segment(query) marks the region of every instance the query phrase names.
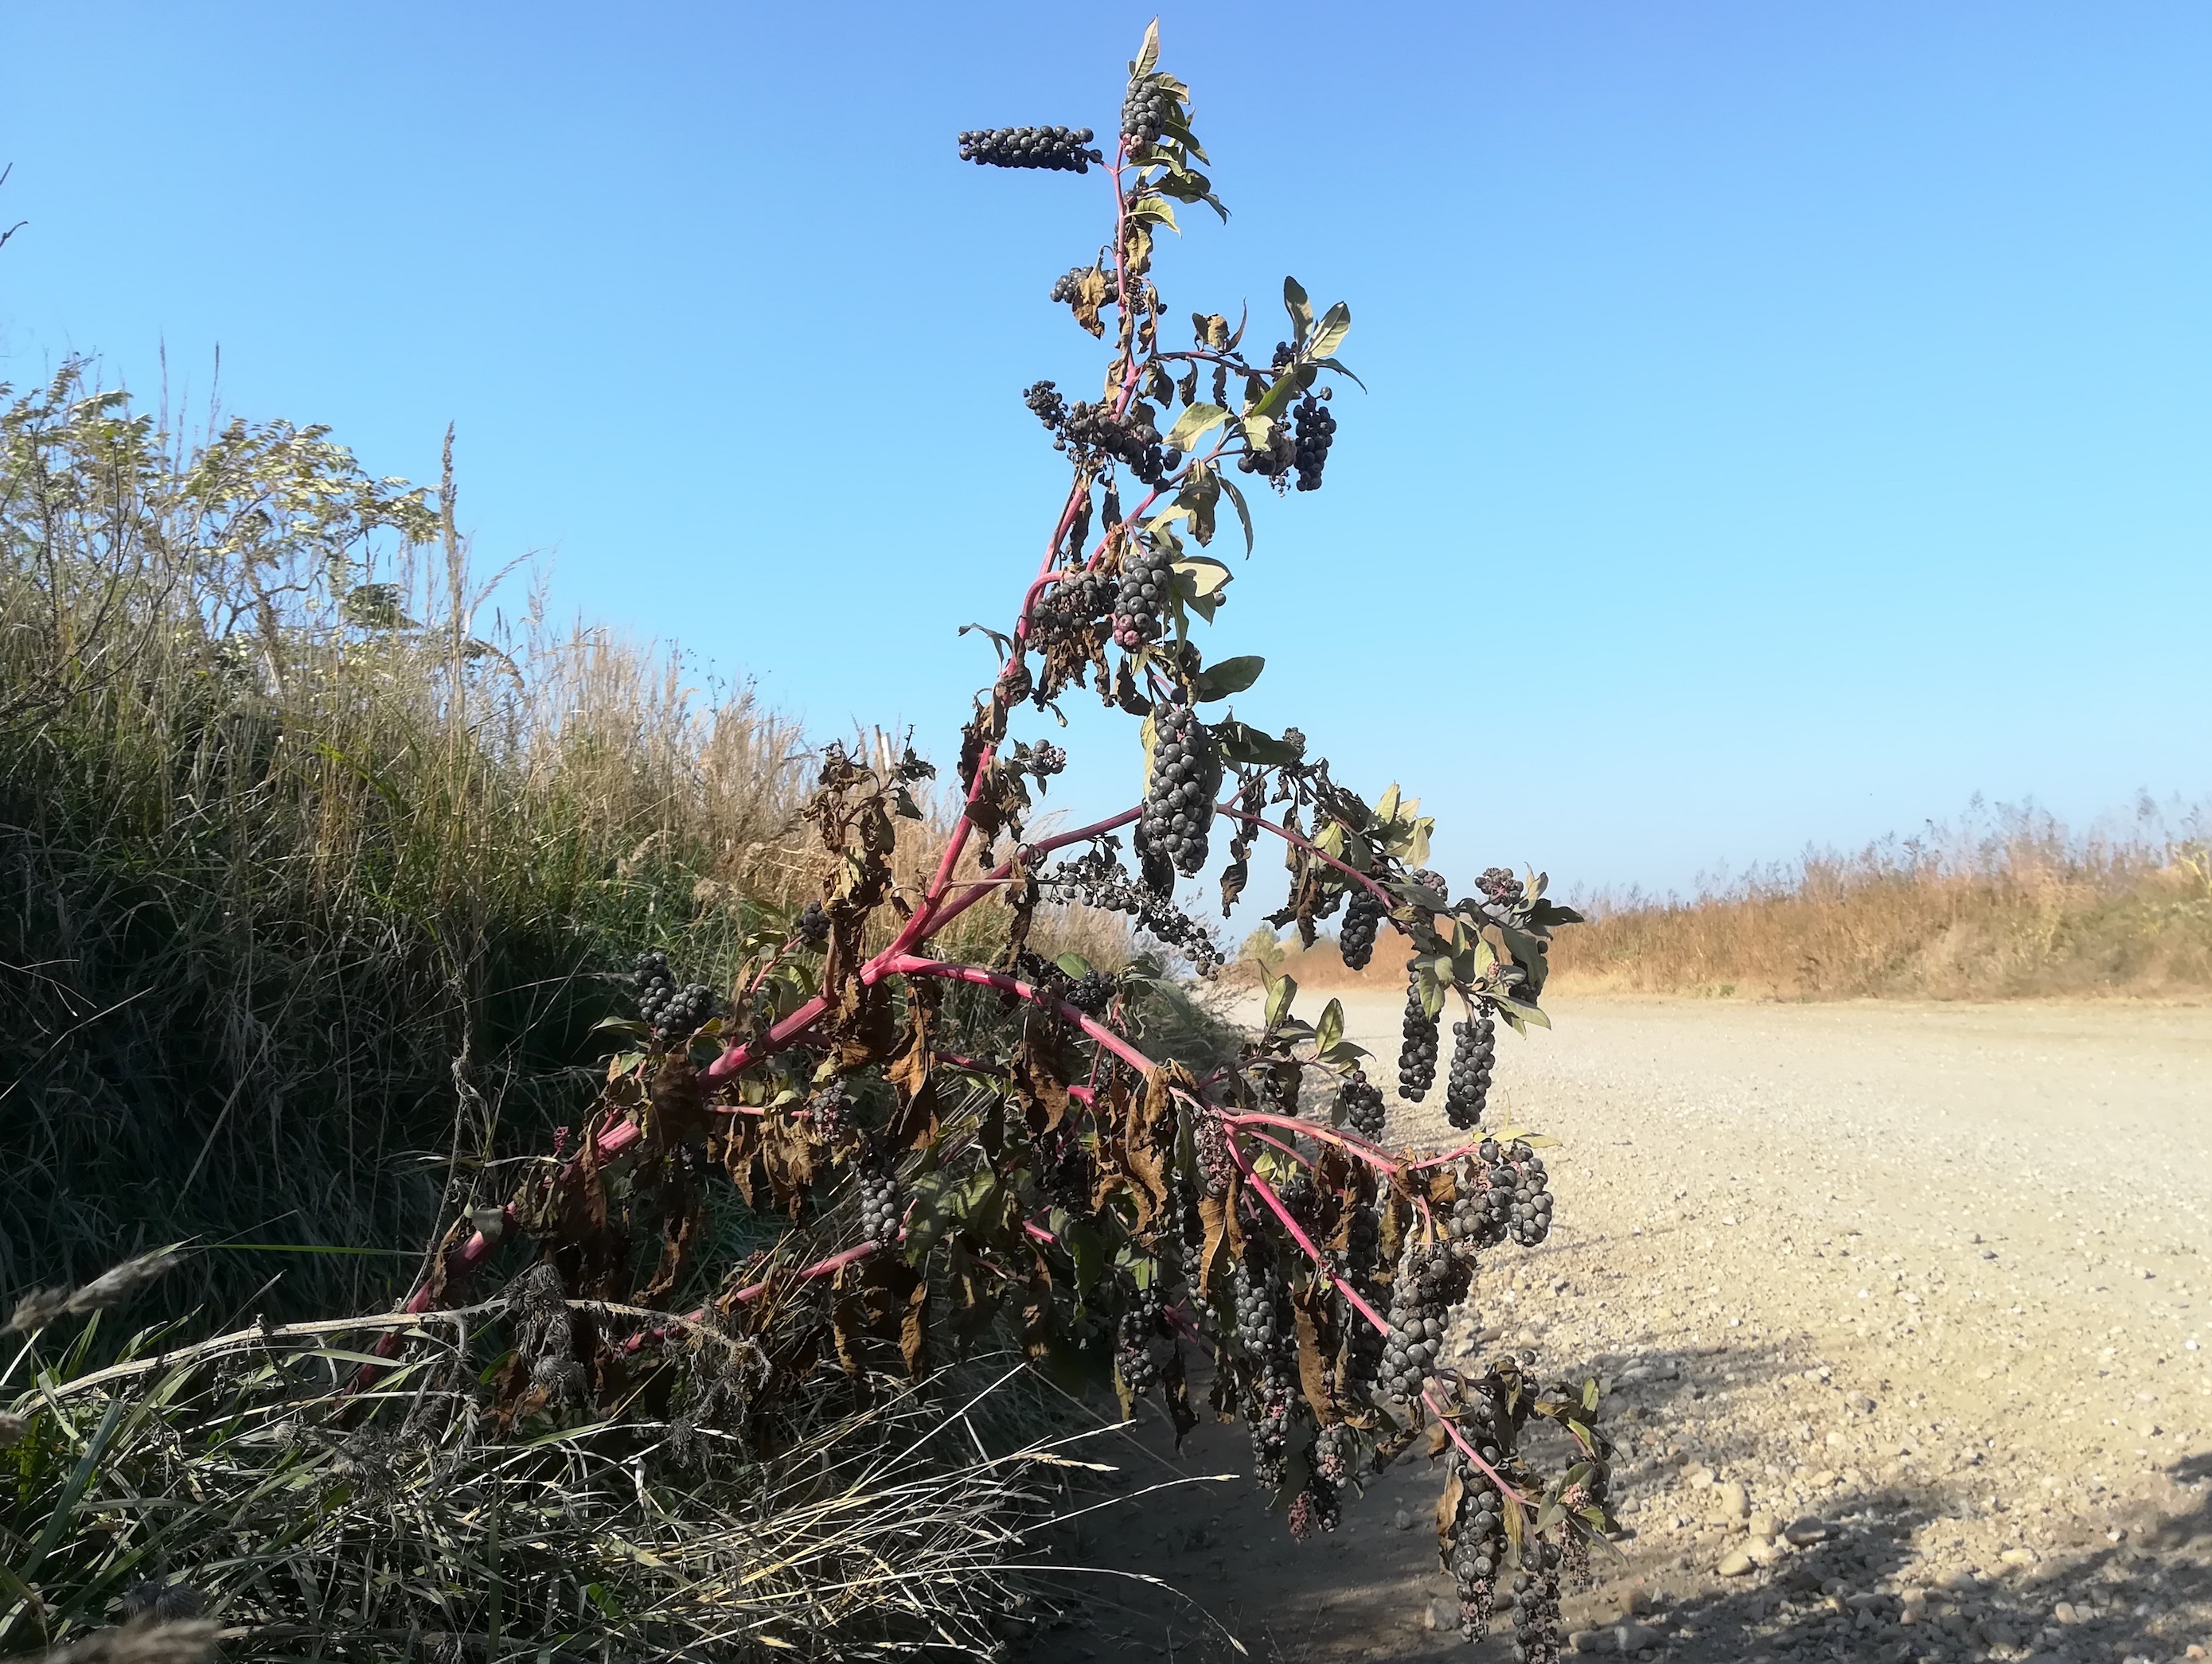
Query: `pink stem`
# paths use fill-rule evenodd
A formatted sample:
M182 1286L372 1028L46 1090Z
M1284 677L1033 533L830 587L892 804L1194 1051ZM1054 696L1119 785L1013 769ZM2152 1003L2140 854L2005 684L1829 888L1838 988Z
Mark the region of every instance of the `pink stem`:
M1257 1111L1224 1113L1224 1122L1234 1127L1256 1124L1290 1127L1302 1135L1335 1144L1353 1156L1382 1171L1395 1174L1401 1165L1366 1141L1298 1118Z
M1285 1207L1271 1186L1259 1177L1233 1135L1228 1141L1229 1151L1247 1182L1274 1213L1299 1247L1306 1253L1320 1276L1345 1297L1348 1304L1358 1312L1386 1339L1391 1333L1390 1325L1347 1283L1337 1277L1328 1266L1324 1256Z
M1073 1005L1045 993L1009 975L977 967L902 954L885 966L890 974L940 978L994 987L1054 1012L1140 1072L1148 1073L1154 1066L1152 1060L1103 1023Z
M939 906L931 920L928 934L936 933L971 907L987 897L1012 874L1013 864L1010 859L974 881L960 896ZM1079 829L1043 840L1029 846L1032 854L1048 853L1068 845L1100 836L1139 820L1143 812L1140 805Z
M1320 860L1359 883L1389 909L1395 909L1396 902L1378 884L1323 850L1310 840L1260 816L1250 814L1227 805L1217 805L1214 812L1269 832L1308 852Z
M1424 1387L1422 1393L1422 1400L1463 1454L1492 1480L1504 1497L1523 1507L1528 1505L1526 1498L1481 1456L1460 1432L1455 1421L1447 1416L1434 1398L1432 1389Z
M1247 1135L1257 1139L1310 1169L1314 1166L1313 1161L1293 1147L1267 1133L1248 1129Z

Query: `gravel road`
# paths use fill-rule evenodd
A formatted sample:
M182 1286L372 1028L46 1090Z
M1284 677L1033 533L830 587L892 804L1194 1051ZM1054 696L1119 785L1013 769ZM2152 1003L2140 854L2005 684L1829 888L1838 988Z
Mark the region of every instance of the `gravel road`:
M2212 1011L2191 1008L1745 1004L1698 1000L1559 999L1553 1032L1502 1037L1489 1123L1543 1130L1559 1211L1551 1241L1533 1253L1501 1248L1486 1261L1462 1336L1474 1350L1534 1347L1546 1372L1599 1374L1621 1447L1625 1539L1598 1588L1566 1605L1575 1649L1692 1661L1796 1658L2086 1661L2201 1657L2212 1631ZM1256 1655L1306 1659L1510 1656L1510 1636L1469 1650L1446 1634L1428 1508L1435 1479L1410 1457L1352 1507L1334 1537L1295 1546L1242 1482L1102 1516L1085 1549L1095 1564L1166 1576L1233 1628ZM1185 1603L1121 1597L1042 1638L1038 1658L1231 1655ZM1349 1031L1394 1075L1400 1000L1348 996ZM1435 1146L1443 1136L1437 1091L1425 1108L1393 1103L1393 1142ZM1206 1429L1184 1472L1243 1467L1242 1430ZM1155 1427L1128 1482L1154 1484L1168 1467Z

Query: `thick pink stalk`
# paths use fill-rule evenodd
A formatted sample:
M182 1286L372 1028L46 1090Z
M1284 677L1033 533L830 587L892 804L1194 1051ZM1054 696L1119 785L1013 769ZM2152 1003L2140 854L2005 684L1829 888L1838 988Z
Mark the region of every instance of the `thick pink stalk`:
M1012 861L1005 862L970 884L959 896L939 906L930 920L927 934L934 934L990 894L1012 874ZM1141 805L1080 829L1034 842L1028 847L1033 854L1048 853L1073 843L1085 841L1133 823L1142 817Z
M1376 883L1340 859L1330 855L1313 841L1263 817L1237 809L1231 803L1215 805L1216 813L1269 832L1311 853L1320 860L1359 883L1389 908L1396 907L1394 899Z
M1265 1112L1224 1113L1224 1123L1235 1128L1252 1125L1269 1125L1292 1129L1302 1135L1337 1145L1358 1159L1380 1170L1395 1175L1401 1166L1369 1142L1300 1118Z
M1383 1337L1391 1333L1390 1325L1347 1283L1336 1276L1328 1264L1324 1255L1288 1211L1271 1186L1259 1177L1233 1135L1227 1140L1230 1152L1244 1179L1277 1217L1295 1242L1306 1253L1319 1275L1346 1298Z
M1528 1506L1527 1498L1482 1458L1459 1430L1455 1422L1447 1416L1434 1398L1432 1389L1424 1387L1422 1393L1422 1400L1463 1454L1496 1485L1503 1497L1519 1505Z
M1009 975L980 967L902 954L885 967L890 974L952 980L997 988L1058 1015L1141 1072L1148 1072L1155 1066L1152 1060L1102 1023L1073 1005L1054 998Z
M1310 1169L1314 1166L1313 1160L1290 1145L1267 1133L1247 1128L1247 1136L1255 1139Z

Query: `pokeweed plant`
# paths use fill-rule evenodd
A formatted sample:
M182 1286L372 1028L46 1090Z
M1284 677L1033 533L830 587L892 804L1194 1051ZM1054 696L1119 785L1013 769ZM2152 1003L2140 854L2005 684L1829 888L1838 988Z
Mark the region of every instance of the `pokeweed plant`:
M1050 531L957 749L961 814L926 885L896 882L894 852L929 830L916 795L935 772L912 748L863 759L832 744L804 814L833 863L820 898L750 939L733 986L684 985L658 953L635 967L639 1014L576 1149L557 1148L507 1200L457 1220L410 1309L436 1309L507 1239L533 1239L573 1299L673 1309L704 1281L710 1297L684 1320L774 1340L747 1390L674 1413L743 1422L745 1399L787 1392L828 1357L859 1373L873 1350L896 1346L916 1373L936 1350L1003 1325L1041 1365L1111 1378L1126 1405L1156 1397L1181 1436L1195 1425L1188 1352L1210 1357L1210 1406L1249 1425L1255 1473L1299 1533L1336 1527L1341 1495L1422 1437L1445 1467L1437 1527L1471 1640L1507 1590L1522 1658L1556 1654L1559 1586L1612 1523L1596 1388L1545 1382L1525 1354L1464 1369L1443 1349L1453 1308L1470 1299L1480 1255L1544 1240L1553 1205L1536 1137L1483 1128L1495 1024L1539 1025L1547 938L1577 915L1503 868L1456 902L1424 863L1433 823L1394 786L1372 803L1340 784L1295 729L1272 734L1211 710L1260 676L1260 656L1209 657L1194 635L1226 603L1232 569L1212 554L1226 502L1249 555L1255 530L1245 485L1316 489L1331 452L1350 313L1285 281L1287 337L1261 355L1223 313L1191 313L1187 345L1157 283L1156 241L1194 203L1220 212L1184 84L1159 67L1156 24L1134 62L1111 156L1080 127L1002 128L961 134L960 155L981 165L1105 175L1113 221L1102 250L1049 290L1106 353L1099 395L1072 400L1048 380L1024 394L1072 475ZM1386 1146L1383 1103L1336 1001L1304 1022L1290 977L1270 980L1261 1029L1229 1066L1194 1066L1139 1032L1133 981L1030 949L1036 910L1066 902L1111 909L1206 974L1218 965L1212 932L1176 900L1176 880L1201 873L1226 823L1222 910L1238 906L1261 837L1284 846L1289 895L1268 921L1313 939L1340 909L1346 963L1364 964L1384 919L1411 944L1398 1091L1418 1102L1434 1084L1443 1011L1458 1011L1444 1108L1462 1142L1428 1155ZM1137 720L1148 780L1142 802L1077 830L1032 835L1036 802L1069 760L1057 744L1014 736L1018 720L1085 688ZM639 1345L580 1315L574 1359L514 1357L499 1385L508 1424L574 1393L617 1394ZM712 1265L709 1180L723 1175L755 1210L788 1217L783 1238L725 1268ZM932 950L963 914L989 902L1008 909L1002 954L969 963Z

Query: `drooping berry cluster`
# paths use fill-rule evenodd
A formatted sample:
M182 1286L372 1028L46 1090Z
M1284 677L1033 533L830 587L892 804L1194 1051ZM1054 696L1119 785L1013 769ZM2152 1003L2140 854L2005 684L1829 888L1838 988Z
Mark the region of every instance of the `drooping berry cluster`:
M1321 1473L1316 1466L1310 1466L1305 1485L1286 1509L1286 1523L1293 1539L1303 1541L1316 1533L1334 1533L1340 1522L1340 1503L1337 1485Z
M1086 173L1089 163L1103 161L1098 151L1088 149L1094 136L1091 129L1047 125L967 131L958 136L960 159L986 165L1014 168L1037 168Z
M665 1042L691 1035L715 1015L720 1002L713 989L701 983L677 987L665 953L652 950L640 956L635 965L639 1017Z
M1092 1205L1096 1166L1074 1122L1068 1121L1036 1139L1039 1187L1049 1199L1072 1213L1087 1212Z
M1296 1374L1295 1343L1287 1315L1288 1292L1273 1266L1255 1253L1239 1263L1234 1285L1236 1339L1247 1360L1252 1400L1247 1406L1255 1481L1270 1492L1282 1486L1288 1472L1288 1444Z
M818 946L826 941L830 932L831 920L820 901L810 901L794 922L793 934L800 940L807 944Z
M1322 483L1323 470L1337 423L1326 402L1328 389L1324 389L1320 398L1310 395L1301 400L1295 410L1294 464L1297 473L1297 489L1301 491L1316 490Z
M1113 604L1114 641L1126 651L1134 653L1162 635L1174 592L1171 560L1167 551L1133 538L1124 548L1119 586Z
M1401 1044L1398 1089L1401 1097L1419 1103L1433 1084L1439 1054L1439 1016L1429 1013L1424 1006L1418 979L1409 981L1407 1002L1401 1023Z
M1155 708L1152 768L1136 836L1139 852L1162 854L1182 877L1193 877L1203 868L1207 856L1208 839L1222 769L1218 747L1210 730L1188 705L1163 705Z
M852 1102L842 1084L833 1080L809 1098L807 1107L817 1137L827 1145L840 1144L854 1126Z
M1461 1609L1462 1639L1472 1643L1485 1635L1494 1610L1497 1578L1504 1564L1507 1550L1502 1497L1492 1480L1454 1446L1450 1453L1454 1471L1458 1474L1462 1488L1444 1568L1453 1576ZM1483 1443L1487 1431L1478 1421L1462 1424L1492 1467L1498 1466L1499 1454L1495 1442Z
M1530 1552L1535 1564L1516 1573L1512 1580L1513 1618L1515 1638L1514 1657L1517 1664L1555 1664L1560 1655L1559 1590L1560 1552L1555 1544L1541 1541Z
M1375 948L1378 927L1388 909L1385 902L1361 884L1353 889L1346 907L1344 921L1339 932L1340 953L1346 968L1358 972L1370 963Z
M1148 76L1132 80L1126 94L1121 117L1121 132L1135 144L1151 143L1160 137L1168 122L1175 118L1180 105L1176 94L1156 77Z
M1338 1118L1341 1125L1356 1135L1372 1143L1379 1143L1383 1136L1386 1113L1382 1092L1369 1082L1362 1072L1355 1071L1340 1089L1338 1099Z
M1435 1370L1453 1306L1467 1289L1467 1268L1441 1243L1423 1245L1408 1242L1392 1285L1389 1337L1383 1353L1381 1386L1385 1395L1395 1402L1415 1399Z
M1189 960L1201 975L1211 975L1223 963L1221 952L1207 927L1176 908L1168 897L1146 886L1131 883L1119 863L1115 840L1107 837L1080 857L1038 876L1041 886L1085 905L1133 915L1139 930Z
M1448 1078L1444 1108L1448 1121L1455 1127L1464 1131L1480 1126L1492 1079L1495 1048L1495 1022L1486 1006L1477 1005L1471 1019L1454 1023L1455 1051Z
M1046 428L1056 434L1055 448L1066 449L1066 440L1059 436L1066 422L1068 411L1066 402L1057 391L1055 384L1048 380L1042 380L1030 385L1023 393L1024 403Z
M889 1163L878 1154L860 1163L856 1170L861 1230L864 1239L887 1248L900 1240L906 1204L902 1189Z
M1145 1399L1159 1385L1162 1371L1155 1352L1156 1344L1165 1332L1164 1303L1157 1278L1140 1286L1133 1284L1126 1290L1124 1308L1116 1323L1115 1367L1124 1387L1133 1399Z
M1524 1247L1536 1247L1547 1238L1553 1217L1553 1201L1544 1163L1529 1145L1518 1139L1503 1146L1495 1139L1486 1139L1477 1150L1489 1184L1488 1214L1514 1242Z

